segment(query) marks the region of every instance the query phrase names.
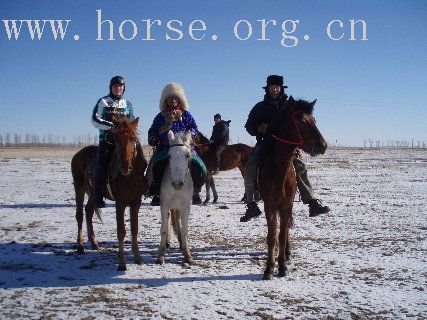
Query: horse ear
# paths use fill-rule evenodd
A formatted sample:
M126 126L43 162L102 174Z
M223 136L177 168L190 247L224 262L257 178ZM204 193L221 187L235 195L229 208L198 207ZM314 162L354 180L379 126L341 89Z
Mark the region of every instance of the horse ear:
M289 97L289 101L291 102L294 102L295 101L292 95Z
M132 124L136 127L137 126L139 121L139 117L136 118L136 119L132 121Z
M317 99L316 99L311 102L311 106L314 107L317 101Z
M170 130L168 132L168 139L170 144L174 141L175 137L174 133Z

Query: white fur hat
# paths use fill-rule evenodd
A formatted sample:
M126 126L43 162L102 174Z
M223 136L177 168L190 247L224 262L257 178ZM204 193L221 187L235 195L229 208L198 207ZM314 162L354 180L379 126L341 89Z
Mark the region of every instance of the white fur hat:
M180 100L180 104L183 110L188 110L189 106L188 100L187 99L183 88L180 84L172 82L172 83L167 84L162 91L159 106L160 111L164 111L166 107L166 99L170 96L175 96Z

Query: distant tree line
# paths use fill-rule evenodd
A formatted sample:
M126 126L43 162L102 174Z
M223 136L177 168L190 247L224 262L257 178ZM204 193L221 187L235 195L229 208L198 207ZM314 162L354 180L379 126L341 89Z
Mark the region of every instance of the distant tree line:
M54 146L83 146L93 144L98 144L98 134L89 134L83 135L73 136L72 141L69 140L64 136L49 134L46 135L30 134L21 135L16 133L7 133L3 134L0 134L0 148L11 147L40 147L47 146L45 147Z
M379 140L378 140L367 139L363 140L363 147L366 148L423 148L423 149L427 148L427 145L425 141L423 141L411 139L411 141L401 140L388 140L384 142Z

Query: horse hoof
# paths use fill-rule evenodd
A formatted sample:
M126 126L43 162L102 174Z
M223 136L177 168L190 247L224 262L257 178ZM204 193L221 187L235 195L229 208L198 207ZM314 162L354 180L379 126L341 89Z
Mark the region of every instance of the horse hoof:
M262 280L272 280L273 278L273 273L269 272L264 272L264 274L262 278Z
M144 264L143 263L142 259L135 259L135 264L140 265Z
M126 265L123 266L119 265L118 267L118 271L126 271L127 269Z
M99 251L100 250L100 246L97 244L92 244L92 250L96 250Z
M165 261L164 258L165 257L161 257L157 258L157 259L156 263L160 265L163 265Z
M262 278L262 280L272 280L273 278L273 274L264 274Z
M218 199L219 198L214 198L212 202L215 203L217 203Z
M184 261L185 263L189 264L193 264L194 260L192 257L187 257L189 258L185 258Z
M283 269L279 269L278 273L278 277L284 277L289 275L289 272L287 268L286 267Z
M78 246L77 251L78 254L84 254L85 252L84 247L82 246Z
M203 203L204 207L205 206L209 203L209 200L205 200Z

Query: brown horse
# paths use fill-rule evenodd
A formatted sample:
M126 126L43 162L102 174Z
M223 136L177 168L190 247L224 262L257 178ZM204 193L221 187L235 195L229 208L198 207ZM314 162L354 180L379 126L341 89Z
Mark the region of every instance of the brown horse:
M115 201L117 228L117 236L119 244L119 257L118 270L126 270L124 251L124 240L126 233L124 215L126 207L130 205L131 241L135 263L141 264L142 262L139 252L137 236L138 232L138 213L141 203L142 196L146 188L144 173L147 163L143 155L141 144L137 136L137 128L139 117L132 122L126 118L113 119L114 129L114 155L108 170L108 176L112 175L114 171L118 171L116 177L109 181L109 186L104 186L104 197ZM94 211L99 215L100 211L96 206L91 182L96 160L97 146L87 146L79 151L73 158L71 164L76 200L76 218L78 226L77 244L79 253L84 253L82 229L83 217L83 206L85 194L89 196L85 207L88 238L92 245L92 249L98 250L99 246L94 233L92 221ZM118 170L114 169L118 166Z
M292 221L293 200L296 192L296 177L292 162L298 147L313 156L325 153L327 145L317 127L312 113L316 100L311 103L303 100L295 101L291 96L287 102L288 107L279 113L270 126L271 140L268 144L268 155L265 159L259 174L259 185L261 197L264 202L264 209L267 221L268 229L267 241L268 245L268 256L263 279L272 279L275 262L275 256L277 241L277 216L280 220L278 243L279 247L278 258L278 276L283 278L287 273L285 261L289 260L290 251L289 244L289 231Z
M215 163L215 152L214 145L202 133L198 132L198 135L195 137L194 142L195 148L198 153L205 164L207 168L208 174L206 186L206 197L204 204L208 203L210 199L210 189L211 187L214 197L213 202L216 203L218 199L215 183L211 173L214 171ZM237 167L240 171L243 178L245 166L249 156L252 151L252 148L245 144L239 143L226 146L226 147L222 152L220 156L220 162L219 171L227 171Z

